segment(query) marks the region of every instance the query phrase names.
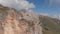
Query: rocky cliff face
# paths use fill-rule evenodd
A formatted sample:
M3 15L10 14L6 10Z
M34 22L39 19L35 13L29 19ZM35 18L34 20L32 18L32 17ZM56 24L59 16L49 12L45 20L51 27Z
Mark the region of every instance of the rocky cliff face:
M15 11L14 9L6 7L3 7L1 4L0 6L0 34L42 34L42 29L39 17L38 15L32 12L26 11L27 10Z

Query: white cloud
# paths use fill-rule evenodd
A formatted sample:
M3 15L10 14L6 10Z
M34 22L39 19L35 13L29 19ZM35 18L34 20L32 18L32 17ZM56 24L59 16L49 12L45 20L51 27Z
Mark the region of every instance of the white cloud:
M52 15L47 13L41 13L41 15L46 16L53 18L55 18L60 19L60 14L58 15L54 14L56 15Z
M54 0L55 3L59 3L60 5L60 0Z
M35 8L35 5L32 3L30 3L26 0L0 0L0 4L3 4L1 5L7 6L13 8L20 10L21 9L26 9Z
M50 3L56 2L54 3L60 3L60 0L49 0Z
M44 16L49 16L49 14L47 13L39 13Z
M45 4L47 4L47 7L51 7L53 5L60 5L60 0L45 0Z
M53 15L49 17L60 19L60 15Z

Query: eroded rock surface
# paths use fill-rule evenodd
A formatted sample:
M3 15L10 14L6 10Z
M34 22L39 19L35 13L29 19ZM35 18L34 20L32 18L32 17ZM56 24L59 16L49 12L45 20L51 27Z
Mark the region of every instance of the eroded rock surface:
M26 11L27 10L16 11L13 9L6 7L1 6L0 9L0 34L42 34L42 27L40 26L41 24L40 23L39 16L36 14L32 12Z

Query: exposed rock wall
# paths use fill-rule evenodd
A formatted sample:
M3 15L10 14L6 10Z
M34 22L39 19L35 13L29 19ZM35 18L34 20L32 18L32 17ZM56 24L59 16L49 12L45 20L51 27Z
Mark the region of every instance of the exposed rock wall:
M0 10L1 13L2 13L0 16L2 19L0 19L0 23L2 24L0 26L1 26L1 31L0 31L0 34L42 34L42 27L40 26L41 24L40 24L39 16L36 14L32 12L29 12L25 10L21 10L20 12L16 12L15 10L11 9L11 8L5 9L4 7L3 8L0 8L0 9L5 9L5 10ZM5 12L7 13L5 14ZM3 15L1 16L1 15ZM7 8L7 7L6 8ZM5 17L4 16L5 16ZM2 17L3 17L3 18Z

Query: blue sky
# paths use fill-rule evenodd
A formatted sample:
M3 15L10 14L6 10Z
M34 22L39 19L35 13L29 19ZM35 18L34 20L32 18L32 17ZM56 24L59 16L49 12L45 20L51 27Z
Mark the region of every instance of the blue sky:
M26 9L26 10L30 9L31 11L31 9L35 12L39 14L47 15L50 16L57 17L58 19L58 15L60 19L60 0L0 0L0 4L2 4L4 6L13 8L17 10Z
M52 14L50 15L55 14L59 14L60 12L60 0L28 0L28 1L33 3L34 5L35 3L35 8L33 10L38 13L43 13Z

